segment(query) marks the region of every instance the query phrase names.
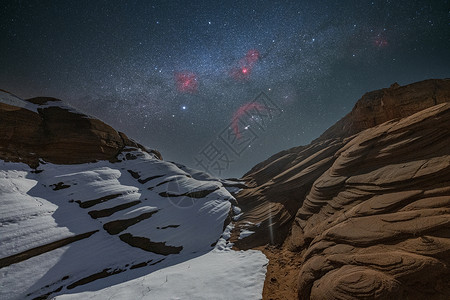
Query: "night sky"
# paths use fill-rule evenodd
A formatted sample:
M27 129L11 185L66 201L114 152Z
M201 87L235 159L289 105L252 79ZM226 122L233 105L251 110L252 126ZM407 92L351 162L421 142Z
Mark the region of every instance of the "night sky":
M394 81L402 85L426 79L450 77L450 1L364 1L2 1L0 15L0 87L22 97L49 96L62 99L77 109L101 119L144 145L161 151L164 159L177 162L221 176L240 176L254 165L281 150L308 143L346 114L365 92L390 86Z

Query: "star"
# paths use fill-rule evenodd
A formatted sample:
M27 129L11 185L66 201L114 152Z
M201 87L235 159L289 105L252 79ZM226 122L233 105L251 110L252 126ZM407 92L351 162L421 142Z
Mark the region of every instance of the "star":
M273 154L280 150L304 144L349 111L341 108L353 106L356 99L366 92L388 86L394 81L410 83L412 79L449 78L448 41L448 9L444 1L371 1L360 5L324 0L323 5L313 1L307 5L299 1L280 1L275 7L270 0L260 0L257 8L252 3L224 1L218 6L213 0L197 6L189 1L181 5L168 1L153 3L142 1L118 5L108 2L83 6L77 1L30 6L9 0L0 33L8 43L0 49L0 87L25 98L40 96L54 96L89 114L96 115L113 127L117 127L144 144L173 154L173 160L188 165L205 139L215 140L221 129L229 125L235 112L243 121L232 126L237 135L257 130L261 122L250 115L252 111L244 108L262 91L284 112L280 119L275 119L259 137L273 141L260 147L251 146L255 153ZM230 168L230 175L240 175L265 158L257 155L247 160L242 159ZM43 52L55 58L42 60ZM243 17L242 11L250 11L249 17ZM52 20L51 27L41 20ZM189 135L183 130L195 128ZM253 107L266 114L272 112ZM302 129L301 138L294 134ZM65 11L64 18L57 17ZM111 23L111 18L121 21ZM50 28L62 28L59 32ZM109 12L107 17L100 12ZM319 116L325 113L328 119Z

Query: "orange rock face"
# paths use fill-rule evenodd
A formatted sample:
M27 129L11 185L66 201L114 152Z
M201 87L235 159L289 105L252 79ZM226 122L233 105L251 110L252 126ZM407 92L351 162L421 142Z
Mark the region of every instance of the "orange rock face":
M235 226L233 240L237 248L243 249L257 247L270 242L280 245L280 255L288 251L296 253L302 263L295 275L295 283L292 287L300 299L450 299L450 80L432 80L401 87L394 87L366 94L356 105L352 112L308 146L294 148L280 153L253 168L244 178L250 187L239 194L237 199L244 213ZM279 271L272 280L265 283L265 298L282 299L277 297L278 282L290 281ZM248 237L237 239L241 229L256 231ZM271 260L268 271L278 269L277 261Z
M450 80L427 80L404 86L400 86L396 83L387 88L367 93L358 101L351 112L327 130L320 136L319 140L324 140L339 137L347 137L366 129L373 127L393 119L404 118L434 105L448 102L450 98Z
M108 125L99 120L77 112L65 106L60 100L52 98L34 98L27 101L37 105L37 112L0 102L0 159L7 161L24 162L35 168L39 163L39 159L48 162L59 164L71 164L91 162L97 160L112 160L125 146L138 147L144 149L144 147L129 139L125 134L118 132Z

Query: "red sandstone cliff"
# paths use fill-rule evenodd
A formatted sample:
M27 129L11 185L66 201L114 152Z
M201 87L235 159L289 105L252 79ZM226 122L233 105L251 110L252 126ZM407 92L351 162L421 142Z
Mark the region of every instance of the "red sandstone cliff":
M284 299L295 296L301 299L449 299L450 292L450 80L429 80L401 87L397 85L365 94L357 103L352 111L309 145L293 148L279 153L256 166L244 176L249 187L237 195L243 214L234 229L232 240L238 249L261 248L271 259L263 293L266 299ZM256 232L245 239L237 239L242 228ZM279 244L276 248L263 246L268 243Z

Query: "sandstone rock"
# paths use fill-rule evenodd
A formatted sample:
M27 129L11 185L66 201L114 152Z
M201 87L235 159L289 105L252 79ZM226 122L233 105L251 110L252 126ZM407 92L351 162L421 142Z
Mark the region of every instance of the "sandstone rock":
M396 83L387 88L367 93L358 101L350 113L327 130L320 136L318 140L325 140L330 138L343 137L349 136L393 119L406 117L429 107L449 101L450 95L450 80L435 80L431 79L403 86L401 86Z
M232 240L239 249L259 247L268 243L278 244L280 257L297 255L303 263L297 270L297 283L289 287L297 291L299 299L446 299L450 297L450 86L450 80L430 80L402 87L396 86L366 94L355 106L352 112L308 146L297 147L277 154L256 166L244 177L249 187L238 195L238 201L243 213L233 232ZM264 297L278 299L275 281L265 281ZM278 260L271 259L268 271L280 269L278 276L284 279ZM237 238L242 227L256 232L243 240Z
M129 139L125 134L118 132L108 125L99 120L80 113L67 106L60 99L39 97L26 100L29 104L35 104L35 111L22 107L4 103L0 100L0 159L7 161L24 162L34 167L38 165L40 160L58 164L71 164L84 163L99 160L114 160L116 155L127 146L144 149L144 147ZM12 96L4 91L1 95ZM160 153L154 152L157 156L161 158Z

